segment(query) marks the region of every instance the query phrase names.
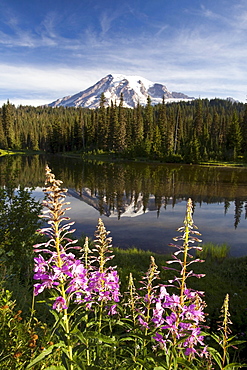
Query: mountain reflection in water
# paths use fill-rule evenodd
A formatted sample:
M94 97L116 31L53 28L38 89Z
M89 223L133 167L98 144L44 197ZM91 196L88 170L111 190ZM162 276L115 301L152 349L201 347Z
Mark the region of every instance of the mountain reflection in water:
M102 218L113 239L113 244L122 247L135 246L139 248L165 253L170 252L168 245L177 234L176 229L183 224L187 199L191 197L194 204L194 220L202 235L203 242L211 242L220 244L226 242L231 246L231 254L237 256L246 255L247 174L247 170L243 168L234 168L205 167L193 165L178 165L135 163L136 162L117 163L87 162L77 159L54 156L34 156L30 157L21 156L19 157L0 158L1 186L7 182L5 172L9 178L17 169L16 185L32 186L37 187L35 195L42 197L38 188L44 186L44 167L47 162L57 178L62 180L68 191L68 195L72 208L69 214L70 218L76 222L77 235L84 234L93 237L98 217Z
M69 195L82 201L99 211L100 215L104 215L108 217L116 217L120 220L120 217L136 217L150 211L156 211L158 218L162 205L165 209L168 204L173 204L173 198L168 199L164 197L161 197L158 203L155 196L150 194L148 199L144 199L142 193L129 195L125 194L122 196L121 203L116 204L116 208L113 204L108 204L106 197L93 192L88 188L83 188L77 192L75 189L68 188L68 193ZM178 203L179 199L175 201Z

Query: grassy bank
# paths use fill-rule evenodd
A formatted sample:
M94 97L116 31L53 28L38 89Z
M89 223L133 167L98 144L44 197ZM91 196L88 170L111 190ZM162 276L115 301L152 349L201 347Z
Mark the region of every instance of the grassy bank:
M188 164L190 163L182 162L171 161L164 159L156 159L145 157L138 156L133 158L126 155L121 156L121 154L117 154L112 152L105 152L101 150L86 152L79 151L75 152L69 152L61 153L61 155L68 157L78 158L82 158L89 161L113 162L124 162L122 161L131 162L154 163L180 164ZM238 159L240 160L234 161L200 161L194 164L205 166L220 167L246 167L247 165L243 160L243 158Z
M0 149L0 158L1 156L18 155L28 155L41 154L44 152L40 151L26 150L6 150Z
M130 162L153 163L159 163L176 164L177 162L168 161L159 159L155 159L144 157L136 157L134 158L126 156L127 155L122 156L119 154L111 153L98 150L99 151L93 151L85 153L81 151L69 152L56 153L57 155L61 155L66 157L82 159L89 161L112 162ZM196 163L197 165L217 167L247 167L247 163L243 162L243 158L238 161L233 162L221 161L206 161L208 162L203 161ZM6 150L0 149L0 156L19 155L25 155L46 154L42 151L24 150ZM189 163L179 162L181 164L187 164Z

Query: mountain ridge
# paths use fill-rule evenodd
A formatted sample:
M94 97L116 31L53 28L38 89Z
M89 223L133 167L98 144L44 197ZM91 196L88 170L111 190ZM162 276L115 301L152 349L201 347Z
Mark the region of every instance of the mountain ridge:
M129 76L121 74L109 74L90 87L73 95L66 96L58 99L49 104L50 107L57 107L61 106L68 107L81 107L94 109L99 107L102 93L104 93L105 99L105 106L110 106L112 101L118 105L122 95L123 99L123 107L133 108L138 104L145 106L149 95L152 105L155 105L161 103L164 97L165 102L188 101L194 100L195 98L179 92L170 92L165 85L159 83L155 83L145 78L138 76Z

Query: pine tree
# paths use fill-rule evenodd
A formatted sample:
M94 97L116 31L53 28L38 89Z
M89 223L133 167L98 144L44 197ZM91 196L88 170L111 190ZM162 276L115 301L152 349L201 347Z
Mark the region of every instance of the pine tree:
M242 135L238 118L236 112L234 112L229 129L228 136L228 147L230 150L230 157L234 160L236 160L238 156L239 156L241 152L242 142Z
M144 139L148 139L151 141L152 141L153 127L153 119L154 121L153 113L153 109L150 96L148 96L147 101L147 102L144 113Z
M49 143L51 152L53 153L57 153L61 151L62 147L62 135L61 124L59 120L57 118L52 124L51 129Z
M0 149L6 149L8 147L7 142L6 136L4 130L2 122L2 117L0 117Z
M242 146L243 152L247 153L247 103L245 103L245 108L243 118L241 122L242 141Z
M151 99L148 95L147 102L147 104L145 108L144 115L144 140L145 152L148 156L149 155L152 147L153 142L153 138L154 130L153 132L154 125L153 108L151 103Z
M157 119L160 133L161 137L161 142L162 150L164 153L164 150L166 145L166 141L167 123L167 119L166 106L164 97L163 95L162 105L161 103L158 107L158 113Z
M174 133L174 142L173 153L176 154L180 151L180 148L183 131L182 129L182 125L181 110L179 105L178 104L177 112L175 128Z
M97 145L99 149L101 149L106 150L107 148L108 137L109 131L109 126L107 120L106 108L105 107L106 99L104 93L102 93L101 96L100 101L100 105L98 115L98 130L97 135L98 133L97 141Z
M9 103L9 100L6 105L5 103L2 108L2 123L3 129L6 139L7 144L7 148L14 148L15 140L14 124L15 116L15 106Z
M118 112L118 108L115 101L115 104L112 103L114 102L111 102L110 117L109 143L109 147L110 149L115 151L116 153L118 150L118 134L119 128L118 130L119 124L118 119L119 117Z
M156 157L161 157L162 155L162 139L159 127L158 125L155 125L153 135L152 153L153 156Z
M166 149L166 155L172 155L174 151L174 134L176 122L175 114L175 110L174 109L175 107L174 103L171 107L170 114L167 121L166 136L166 141L165 145Z
M194 137L198 138L199 140L202 138L203 134L203 113L202 100L200 99L198 99L196 103L196 111L194 121Z
M210 135L211 143L211 150L213 155L215 156L215 155L219 150L220 136L220 119L218 114L215 110L214 112L213 118L212 122Z
M142 108L139 102L138 103L134 110L133 117L133 130L132 134L133 138L133 143L134 145L137 149L140 148L143 141L144 135L144 126L142 112Z
M117 138L117 142L118 152L123 152L126 147L126 119L125 110L123 106L124 101L123 99L123 95L121 92L120 101L120 102L118 110L118 115Z

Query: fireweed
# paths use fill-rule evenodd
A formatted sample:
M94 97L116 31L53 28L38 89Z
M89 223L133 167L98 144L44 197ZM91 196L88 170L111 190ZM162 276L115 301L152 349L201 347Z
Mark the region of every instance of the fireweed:
M204 274L195 274L190 268L192 263L203 262L201 259L194 259L191 250L199 250L202 248L194 245L194 243L202 241L197 236L201 235L194 224L192 216L192 200L188 199L187 206L184 222L184 226L179 228L178 231L184 234L173 239L176 241L182 241L182 245L178 244L169 244L177 250L173 254L173 260L167 262L167 264L177 263L180 267L178 270L174 269L175 273L175 278L168 282L179 290L179 295L167 293L166 286L162 286L160 290L160 294L157 300L156 307L156 316L152 319L160 330L155 339L165 347L170 342L174 346L176 345L180 353L182 352L191 359L196 354L200 356L207 355L207 351L201 331L202 324L205 320L204 310L205 304L202 298L203 292L194 291L187 288L186 282L187 278L193 276L199 278L204 277ZM165 330L163 337L162 336L162 331ZM186 339L181 341L181 337ZM169 269L167 266L165 269Z
M41 217L47 220L48 226L38 231L47 238L46 242L34 246L34 251L39 255L35 257L34 278L38 282L34 284L34 292L36 296L43 292L50 292L52 297L47 301L56 320L53 332L60 340L31 362L27 368L29 369L48 355L52 353L53 349L60 348L62 352L62 369L148 369L213 369L213 364L209 355L202 331L205 319L203 293L188 288L186 283L189 276L202 277L202 274L196 274L190 269L192 263L203 261L194 258L190 251L202 249L193 244L200 241L192 217L192 200L188 201L183 227L177 229L184 234L174 240L183 242L179 245L172 244L176 249L169 264L178 263L179 269L173 269L176 277L167 284L159 284L159 270L152 256L150 266L141 283L141 288L137 290L131 273L129 279L128 291L124 294L120 295L120 283L116 267L108 266L108 262L113 258L111 240L101 219L99 219L93 244L86 239L83 248L76 246L77 242L68 236L75 231L70 229L73 224L65 214L68 209L65 199L66 189L60 188L62 181L56 180L50 169L46 166L46 186L44 190L46 197L43 204L46 209ZM223 334L223 347L224 351L221 362L217 362L217 354L212 353L221 370L227 356L227 332L224 325ZM238 363L235 368L241 367Z
M158 284L159 274L158 268L153 257L151 257L150 267L146 275L143 277L141 290L144 292L143 299L136 299L136 310L139 312L138 319L139 324L143 331L146 338L149 336L149 344L147 338L142 342L143 348L143 357L147 356L147 347L152 344L155 353L163 356L166 360L166 365L168 369L176 369L177 358L192 360L195 356L199 357L208 356L207 347L204 343L204 337L201 332L205 318L204 310L205 304L202 299L202 292L194 291L187 288L186 283L187 278L191 276L201 277L205 275L194 274L192 270L187 271L193 262L202 262L201 260L192 258L191 250L201 248L196 246L190 246L197 241L201 241L196 237L200 235L198 231L194 230L195 226L192 217L192 203L189 198L184 222L184 226L177 230L184 232L181 237L174 238L176 241L181 240L183 245L172 245L177 249L173 255L173 260L166 263L170 264L176 262L181 266L179 270L173 269L176 274L175 278L167 284ZM168 292L169 287L178 290L179 294L171 293ZM174 349L176 353L173 357ZM180 254L183 258L179 258Z
M62 182L56 179L47 166L46 168L46 186L45 190L46 200L42 203L48 210L44 211L42 217L46 219L49 226L38 231L39 233L48 237L48 241L34 246L34 251L40 254L34 258L35 263L34 272L34 279L40 281L34 285L34 294L37 295L48 289L54 297L52 303L52 309L61 315L54 314L64 333L66 340L64 351L67 358L65 362L68 369L73 369L74 363L73 355L72 320L74 313L79 311L73 307L78 305L86 311L92 311L95 306L99 307L98 326L98 330L100 333L102 318L105 309L108 315L112 315L116 313L116 303L119 302L119 280L117 272L115 268L105 266L106 262L114 256L106 256L111 253L110 244L111 239L108 235L101 220L99 220L93 252L94 256L90 257L87 240L84 247L84 255L80 258L76 258L75 252L81 248L73 245L78 241L69 238L68 235L74 232L71 228L74 222L66 223L70 218L64 216L66 211L70 209L66 207L69 203L64 201L66 190L59 188ZM72 310L69 309L71 305Z

